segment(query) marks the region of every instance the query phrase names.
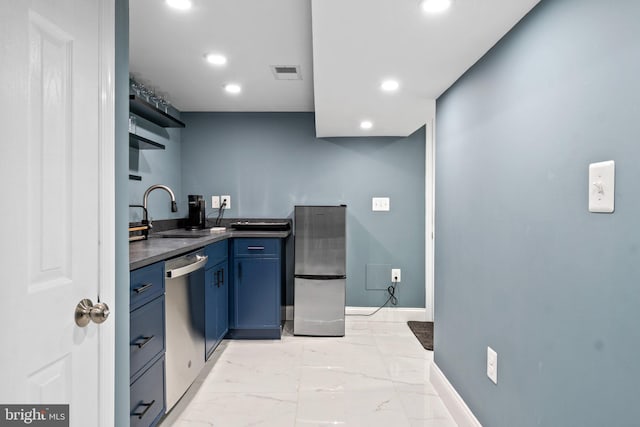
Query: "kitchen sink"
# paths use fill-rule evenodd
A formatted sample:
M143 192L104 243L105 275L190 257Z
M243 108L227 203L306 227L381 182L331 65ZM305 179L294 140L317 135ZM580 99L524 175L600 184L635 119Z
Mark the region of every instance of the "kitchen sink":
M155 235L160 237L167 238L200 238L208 236L212 234L219 233L226 231L226 227L212 227L212 228L192 230L180 229L176 229L155 233Z

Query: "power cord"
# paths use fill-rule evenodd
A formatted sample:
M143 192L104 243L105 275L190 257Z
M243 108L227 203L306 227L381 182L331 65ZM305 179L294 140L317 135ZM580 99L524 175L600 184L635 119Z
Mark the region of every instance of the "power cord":
M215 226L220 226L220 223L222 218L224 214L224 208L225 208L227 203L226 200L224 200L221 205L219 209L218 215L215 222Z
M399 281L396 280L392 281L392 285L388 286L387 291L389 296L383 305L382 305L377 309L371 313L367 314L347 314L347 316L361 316L368 317L373 315L380 311L384 307L390 302L394 305L397 305L398 301L395 295L396 287Z

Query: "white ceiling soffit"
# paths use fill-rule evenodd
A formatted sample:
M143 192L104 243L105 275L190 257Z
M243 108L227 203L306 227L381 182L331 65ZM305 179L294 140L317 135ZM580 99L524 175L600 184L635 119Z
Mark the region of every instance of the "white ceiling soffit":
M426 15L419 9L419 0L312 0L313 55L316 129L317 137L348 136L408 136L425 123L435 100L540 1L538 0L454 0L451 9L439 15ZM400 85L395 93L382 93L380 83L387 78L397 79ZM369 120L374 124L370 130L360 130L359 122Z
M177 11L168 7L163 0L130 0L130 71L136 78L165 92L172 103L181 111L313 111L313 77L311 43L311 6L309 0L192 0L193 7L187 11ZM273 65L294 65L299 67L301 80L276 80L272 69ZM213 51L227 56L227 64L217 68L205 62L204 55ZM242 86L241 94L231 95L224 92L223 88L226 83L236 83Z
M130 69L137 79L154 87L182 111L316 111L316 136L407 136L424 124L434 104L434 100L487 51L536 4L539 0L453 0L453 7L442 15L428 16L422 13L417 0L193 0L193 7L187 11L172 10L161 0L130 0ZM301 79L277 79L272 66L297 66ZM214 67L205 61L204 54L216 52L226 55L228 63L221 67ZM386 78L397 78L401 87L394 93L380 92L380 82ZM229 95L222 88L228 83L239 83L242 88L241 94ZM371 120L372 128L364 131L358 126L362 120Z

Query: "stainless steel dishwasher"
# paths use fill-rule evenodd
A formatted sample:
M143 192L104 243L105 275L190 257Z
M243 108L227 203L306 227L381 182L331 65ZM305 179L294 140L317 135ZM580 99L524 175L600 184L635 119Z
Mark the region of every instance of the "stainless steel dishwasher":
M204 287L205 283L204 270L207 258L202 249L179 257L165 261L165 299L166 307L165 311L166 351L165 355L166 367L166 403L168 412L182 396L200 372L205 362L204 309Z

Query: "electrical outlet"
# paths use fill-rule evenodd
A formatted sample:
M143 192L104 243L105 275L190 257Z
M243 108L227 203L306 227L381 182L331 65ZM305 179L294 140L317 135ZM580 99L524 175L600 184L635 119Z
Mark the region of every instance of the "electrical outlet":
M498 381L497 377L498 361L498 357L497 352L490 347L487 347L487 375L496 385Z
M391 281L394 282L401 282L401 269L392 269L391 272Z
M211 208L214 209L219 209L220 207L220 197L218 196L211 196Z
M222 195L220 196L221 202L220 200L221 205L226 202L224 209L229 209L231 208L231 204L230 195Z

